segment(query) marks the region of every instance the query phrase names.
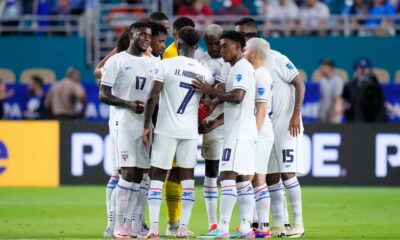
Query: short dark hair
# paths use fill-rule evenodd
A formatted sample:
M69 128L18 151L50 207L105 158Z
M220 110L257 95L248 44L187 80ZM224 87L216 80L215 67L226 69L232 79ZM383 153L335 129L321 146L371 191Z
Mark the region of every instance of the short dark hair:
M221 39L227 39L231 40L240 44L242 49L245 47L246 43L246 42L242 34L238 32L234 31L228 31L224 33L223 33L221 37Z
M146 22L151 26L152 34L152 36L158 36L162 34L164 35L168 35L167 30L164 26L158 23L153 21L148 21L150 22Z
M162 12L156 12L152 13L149 17L149 20L152 21L156 21L169 20L166 14Z
M42 79L41 77L37 75L33 75L31 78L32 81L36 84L37 84L41 87L43 87L44 83L43 77Z
M198 43L200 39L200 35L194 28L190 26L185 26L187 27L183 27L178 33L178 37L181 38L184 42L193 47L194 46Z
M333 68L335 67L335 64L333 60L329 59L323 59L319 61L319 65L325 65L330 67Z
M146 28L150 28L151 30L151 26L146 22L138 21L139 22L135 22L129 27L129 31L136 30L137 30L144 27Z
M191 19L187 17L180 17L176 19L173 24L173 30L175 31L179 31L183 28L187 26L193 27L194 29L195 25L195 24L192 19Z
M243 17L245 18L241 18L239 21L235 22L235 26L241 25L245 25L257 29L257 24L255 20L253 18L249 17Z

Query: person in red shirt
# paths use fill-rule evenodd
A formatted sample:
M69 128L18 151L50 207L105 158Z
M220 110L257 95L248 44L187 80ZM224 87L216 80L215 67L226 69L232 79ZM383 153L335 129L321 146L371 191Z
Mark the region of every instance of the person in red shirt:
M206 26L210 25L212 22L210 18L204 17L207 16L211 16L213 15L213 11L208 5L204 4L202 0L185 0L183 5L180 6L177 12L177 16L195 16L194 20L195 22L196 27L200 29L204 28Z

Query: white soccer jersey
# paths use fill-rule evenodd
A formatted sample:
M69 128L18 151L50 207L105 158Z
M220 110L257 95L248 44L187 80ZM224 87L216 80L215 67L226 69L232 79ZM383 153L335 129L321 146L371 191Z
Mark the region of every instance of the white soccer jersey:
M265 125L271 123L271 118L269 113L271 112L272 90L272 81L271 76L268 70L264 67L261 67L255 70L256 88L256 102L266 102L267 104L267 114L264 122L264 127L266 126Z
M252 65L242 57L231 69L226 82L226 92L230 92L236 89L242 89L246 91L243 101L239 104L228 102L224 102L224 109L225 141L236 139L257 140L257 131L255 113L255 94L256 90L254 70Z
M155 70L155 76L154 80L163 82L164 84L159 103L158 121L156 126L155 133L161 135L179 139L198 139L198 110L201 94L194 91L191 84L193 79L196 77L205 80L210 83L213 82L211 72L196 60L182 56L172 58L162 60L160 67Z
M277 127L287 130L289 125L289 122L293 112L295 101L295 90L294 85L290 84L293 78L297 76L299 72L292 62L284 55L274 50L270 50L269 55L266 61L266 66L271 75L272 79L272 89L273 93L272 106L272 121L274 125L274 128Z
M152 68L150 58L146 57L136 57L124 51L112 56L106 63L103 69L101 84L112 87L112 94L117 97L127 101L141 101L145 103L151 86L151 80ZM129 129L134 131L133 138L139 138L143 131L144 114L136 114L131 110L126 108L114 106L110 109L111 119L119 129Z

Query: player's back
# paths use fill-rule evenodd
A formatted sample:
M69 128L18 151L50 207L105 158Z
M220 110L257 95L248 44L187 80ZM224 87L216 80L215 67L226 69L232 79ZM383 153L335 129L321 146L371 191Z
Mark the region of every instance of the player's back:
M255 78L253 66L246 60L242 57L230 70L226 84L226 91L229 92L235 89L242 89L246 91L244 98L240 104L228 102L224 102L224 115L225 135L225 139L230 139L235 138L253 140L257 140L257 132L255 114L255 94L256 90L255 83Z
M198 134L197 132L198 120L198 108L201 95L193 90L191 83L193 79L197 78L211 82L211 73L196 60L182 56L179 56L174 58L166 59L161 62L160 69L155 70L155 81L161 81L164 83L159 102L159 108L157 124L155 133L162 135L180 139L196 139Z

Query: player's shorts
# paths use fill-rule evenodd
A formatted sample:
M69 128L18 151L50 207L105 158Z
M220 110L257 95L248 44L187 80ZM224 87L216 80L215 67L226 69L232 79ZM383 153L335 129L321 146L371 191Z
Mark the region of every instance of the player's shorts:
M241 175L253 175L255 170L255 159L256 141L252 140L240 139L233 139L224 142L224 147L220 163L220 171L233 171Z
M136 138L133 136L133 132L127 129L114 129L114 142L117 162L117 168L119 169L122 167L136 167L146 169L150 169L150 161L149 157L150 153L150 148L145 147L141 138Z
M303 133L295 137L290 136L289 132L282 133L282 131L275 131L275 138L273 148L270 159L268 167L268 174L277 173L286 173L290 172L297 173L302 173L299 170L300 165L302 162L303 154L302 149Z
M268 166L270 157L274 142L274 134L272 129L272 125L271 123L270 127L265 127L268 129L262 129L258 137L257 145L256 146L255 167L255 173L264 175L267 174L268 170Z
M203 134L203 142L201 155L204 159L209 160L214 160L218 161L219 160L221 156L224 138L224 130L223 126L221 126L217 128L206 134Z
M114 131L114 130L109 123L109 138L110 140L108 142L109 145L108 148L111 154L112 172L112 176L119 176L119 174L116 161L116 157L117 155L115 151L116 147L115 149Z
M176 153L176 167L187 168L191 169L195 167L197 160L197 139L177 139L157 134L155 134L154 141L152 146L151 159L151 166L152 166L166 170L172 169L174 156Z

